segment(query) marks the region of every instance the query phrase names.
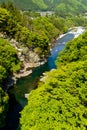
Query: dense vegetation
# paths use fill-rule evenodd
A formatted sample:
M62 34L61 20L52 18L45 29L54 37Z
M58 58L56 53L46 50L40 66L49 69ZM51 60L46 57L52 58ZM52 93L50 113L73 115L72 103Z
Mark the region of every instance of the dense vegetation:
M58 36L60 32L64 32L66 30L62 29L59 29L53 24L51 19L47 17L40 18L36 18L32 19L31 18L30 16L22 13L14 6L9 2L8 4L2 3L1 7L0 8L0 36L2 36L2 38L0 38L0 86L1 84L0 93L0 128L4 126L5 124L6 112L7 114L8 108L8 96L4 92L2 89L5 88L4 85L6 86L6 79L10 76L15 72L16 72L20 69L21 65L21 63L18 58L18 53L16 49L12 46L8 40L4 39L4 37L9 39L13 39L12 38L19 42L19 44L18 46L26 47L26 46L31 50L35 52L42 58L47 57L48 53L49 55L50 46L51 46L50 42L54 41L54 39ZM61 26L62 28L62 25Z
M81 83L81 85L85 87L85 83L83 83L86 77L86 58L86 54L85 56L87 50L86 45L86 40L87 34L84 34L84 35L80 37L75 41L73 41L66 46L66 50L62 53L59 60L58 61L59 66L63 65L62 66L62 67L47 74L48 79L40 83L39 88L31 93L29 99L30 99L29 104L30 105L26 107L22 113L24 113L22 119L21 117L22 128L23 130L32 129L37 130L41 129L44 130L48 129L47 130L51 128L56 129L58 123L58 128L62 129L61 128L66 126L66 122L67 122L68 122L67 129L76 127L80 128L85 129L86 123L84 123L86 119L86 109L84 104L86 104L86 95L81 95L86 92L86 88L84 92L82 88L79 84L81 90L77 88L77 84L75 84L78 80L78 84ZM8 109L8 97L7 95L2 89L8 76L19 70L21 66L21 63L18 58L17 50L10 44L8 40L4 39L3 40L4 37L10 39L14 39L19 42L18 46L25 47L27 47L29 50L38 54L40 58L44 60L44 59L48 57L50 50L51 43L61 34L66 32L70 26L71 27L80 25L86 26L87 20L82 17L83 16L76 17L70 16L72 17L66 17L66 21L64 18L54 16L49 16L41 17L40 14L30 11L26 12L22 12L17 9L12 3L8 2L7 4L3 3L1 4L0 11L0 36L3 35L3 38L1 38L0 39L0 84L2 88L0 88L0 127L3 127L5 123L6 113ZM37 1L38 6L41 8L46 9L48 5L45 5L43 1ZM29 111L29 113L30 117L28 118L25 111ZM71 77L71 72L78 70L76 74L75 72ZM35 0L34 0L33 7L37 9L35 6L36 6ZM73 103L75 107L78 106L76 110L74 112ZM70 55L70 58L67 59L63 56L65 56L69 57L66 55ZM77 81L74 80L75 75L77 75ZM81 113L83 118L79 119L79 117ZM73 121L69 120L68 118L70 118L73 117ZM29 126L26 125L27 121L29 121ZM82 55L84 58L83 62L82 60ZM64 65L66 64L69 63L69 65L63 66ZM73 90L69 87L73 87L74 86ZM85 78L83 80L82 76L84 76ZM64 122L63 126L60 125ZM66 110L66 114L64 116L64 114ZM74 50L76 52L73 52L73 48ZM75 45L72 43L75 42ZM78 97L79 94L81 97ZM22 0L20 3L22 4ZM32 1L30 4L32 5ZM78 61L78 65L77 63L76 61ZM83 111L79 110L83 109ZM67 121L66 121L66 117L67 117ZM47 122L46 126L45 122ZM82 48L78 47L81 46ZM74 61L74 63L71 62ZM29 2L31 1L26 1ZM78 74L80 73L81 75ZM71 104L68 103L70 102ZM26 118L26 123L25 121ZM28 109L29 106L29 110Z
M60 14L61 16L62 13L68 15L66 14L76 13L74 14L82 13L87 11L87 5L86 7L87 3L87 0L76 0L70 1L72 0L65 0L67 1L63 0L13 0L13 1L17 6L23 10L54 10L58 12L58 14ZM7 2L7 0L0 0L1 2L3 1Z
M3 91L1 87L0 88L0 128L2 128L5 124L6 115L8 110L8 98L7 94Z
M62 51L59 57L56 62L57 62L58 65L57 66L61 65L59 66L63 65L61 64L65 65L72 62L76 62L83 61L87 60L87 40L86 42L87 38L87 32L83 35L79 36L79 38L74 39L67 44L66 45L65 49Z
M38 88L30 93L28 101L28 104L24 109L21 114L21 118L20 120L21 126L21 130L48 130L86 130L87 128L87 52L87 32L82 35L68 43L65 48L56 62L58 69L56 69L46 73L39 84Z
M21 12L14 6L9 2L8 4L2 3L0 10L0 15L1 19L0 20L0 24L1 28L0 29L1 32L6 33L6 35L12 38L16 39L16 41L20 42L19 47L21 43L24 47L26 46L31 50L37 53L41 58L46 58L49 53L51 44L49 43L52 42L53 42L60 33L63 33L67 31L68 29L68 25L71 26L68 24L65 25L65 23L64 19L60 18L56 18L55 16L51 17L40 17L40 16L32 18L30 12L26 12L26 13ZM54 22L53 20L54 18Z
M79 13L83 13L87 11L87 6L86 5L87 1L86 1L83 3L84 0L79 1L81 0L72 0L74 1L66 0L67 1L62 0L58 0L58 3L55 10L57 11L60 16L63 12L63 15L68 15L73 14L78 15Z
M11 46L9 42L8 41L1 38L0 39L0 82L1 84L6 77L7 79L7 76L14 72L18 71L20 68L20 64L21 66L19 59L17 57L17 52L15 48Z
M1 38L0 39L0 128L2 128L5 124L6 115L8 110L8 97L6 93L2 90L2 88L4 89L3 83L6 87L5 79L10 75L10 77L12 73L18 71L20 68L21 63L20 62L18 58L17 57L17 52L14 47L12 47L8 41Z
M59 32L57 28L50 22L48 18L44 17L46 18L39 18L32 20L27 14L27 16L22 13L15 8L11 3L8 3L8 5L5 5L5 3L0 6L4 8L0 8L0 18L1 16L0 23L0 27L1 25L0 31L4 32L9 36L15 39L22 44L24 45L22 46L26 46L33 51L35 50L38 53L36 50L39 50L41 52L40 55L40 56L44 58L49 52L50 46L49 42L53 41L52 40L53 38L53 40L58 36ZM46 51L44 49L45 47Z

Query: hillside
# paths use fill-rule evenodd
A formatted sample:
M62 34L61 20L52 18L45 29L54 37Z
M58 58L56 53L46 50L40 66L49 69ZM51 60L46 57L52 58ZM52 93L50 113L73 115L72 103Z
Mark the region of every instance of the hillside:
M7 113L8 109L8 98L7 94L3 91L4 89L7 93L7 89L8 90L10 86L13 86L14 80L12 80L13 74L16 78L20 78L22 76L28 75L28 74L33 71L31 69L41 64L42 58L44 62L46 57L47 58L49 54L51 44L50 43L59 36L57 35L64 30L65 30L64 22L62 23L60 18L59 20L61 24L61 28L59 29L50 21L52 20L46 17L39 17L32 20L30 19L26 19L26 15L20 13L19 9L18 11L11 3L6 5L4 4L3 6L5 7L1 8L0 6L0 129L5 126ZM54 23L56 22L56 18L55 17Z
M6 93L5 94L3 90L7 91L9 88L9 86L13 86L13 79L11 82L11 78L12 80L14 75L17 79L28 74L30 74L26 72L31 72L33 68L42 64L46 60L50 53L50 49L54 44L55 39L59 36L58 35L62 34L68 31L68 28L75 26L87 26L87 21L82 16L78 17L73 16L69 18L63 18L54 16L48 17L49 16L41 17L35 17L30 14L30 11L26 11L22 13L22 11L18 10L13 4L9 2L8 4L3 3L1 7L0 8L0 130L4 125L5 127L7 113L8 109L8 97ZM72 47L75 52L74 52L69 49L70 51L70 60L69 57L67 63L71 62L73 60L81 59L80 56L82 57L83 55L84 60L87 59L87 56L85 55L87 51L87 47L86 47L85 43L87 40L87 32L85 35L84 34L81 42L79 38L77 41L80 41L82 48L79 50L81 51L75 50L75 47L80 48L80 47L76 41L76 45L72 46ZM52 81L52 84L50 81L46 81L55 88L53 91L52 97L53 101L48 103L48 104L47 108L51 108L49 104L52 104L52 113L54 110L54 115L55 117L55 113L54 109L56 107L56 95L55 90L56 92L55 80L56 82L55 76ZM79 61L78 65L83 65L80 67L86 71L87 69L86 70L87 61L85 64L83 60L82 64ZM38 123L42 125L37 128L36 129L36 125L34 129L32 126L32 130L35 129L33 130L39 130L39 128L40 127L42 127L42 130L49 130L47 129L43 129L42 123L45 126L43 119L42 119L41 123ZM35 106L39 101L43 102L43 105L44 105L43 98L41 96L42 100L38 100L39 99L38 92L34 91L36 92L36 99L38 102L34 101L36 102ZM57 119L53 117L53 112L52 114L52 118L49 116L46 121L48 120L48 124L50 123L49 119L55 120L53 123L55 123L54 126L55 128L56 120ZM49 100L49 92L51 92L49 87L47 83L48 88L46 88L47 90L47 101L45 99L44 101L46 102ZM61 70L57 72L58 73L52 73L52 75L60 74L62 75L57 77L65 76L61 74L64 74L65 74L67 78L68 78L67 76L71 76L70 75L66 75L65 73L61 73ZM43 96L45 95L43 90L45 90L43 84L41 89ZM59 60L59 61L61 65L62 60L65 65L65 62L63 61L64 57L60 56L62 57ZM42 5L46 9L47 7L47 0L44 5L44 1ZM72 74L73 70L73 66L71 65L69 70ZM83 78L87 77L87 72L85 76L83 72L79 74L83 74ZM21 124L25 125L23 121L25 121L21 117ZM41 113L41 118L43 117L45 120L43 113L45 112ZM83 120L81 118L82 124L83 125L84 125L84 117ZM34 8L35 7L35 3L32 4L32 1L31 4ZM72 80L70 79L69 79L69 82L66 80L67 84ZM73 99L71 95L72 101L71 98L69 101L72 102ZM38 4L37 9L40 4L42 4L38 2ZM32 120L29 125L33 126L32 125ZM60 81L62 80L60 78L59 82L63 85ZM41 107L44 111L44 106ZM67 98L69 98L67 96L65 100L67 100L68 102ZM81 107L81 106L82 105L78 104L77 105ZM39 108L36 106L32 108ZM81 52L81 56L80 53L75 53L77 52ZM28 120L27 116L26 115L26 120ZM83 130L85 126L83 126L84 127L80 130ZM77 75L78 75L80 71L78 71ZM41 91L38 88L37 91ZM37 115L35 119L36 121L37 116L40 117ZM76 121L77 125L79 125L78 121L77 123ZM49 127L46 124L46 128ZM65 70L65 72L67 67L66 65ZM66 87L66 83L65 86L67 90L68 88ZM21 130L26 130L24 126L24 129ZM79 82L77 76L77 81ZM74 99L78 102L76 98ZM31 118L30 120L34 118L30 117ZM63 54L66 55L67 58L67 54ZM59 101L58 103L61 105ZM61 114L61 110L59 110L60 112ZM19 75L24 74L21 76ZM23 4L22 1L21 4ZM50 112L49 109L48 112ZM78 114L77 111L76 114ZM79 56L77 57L74 56ZM58 88L57 91L59 90ZM67 110L67 105L66 108ZM13 113L14 115L14 110ZM60 124L61 126L61 121ZM79 129L74 129L77 130Z
M66 44L66 45L65 49L61 52L60 56L56 62L57 66L57 69L54 69L49 72L45 73L44 76L39 83L39 85L37 89L30 92L28 99L28 103L25 107L21 113L20 124L21 122L21 130L86 130L87 128L87 52L87 32L84 33L84 34Z
M81 13L87 11L87 0L83 1L85 0L76 0L70 1L72 0L65 0L67 1L63 0L38 0L40 1L36 0L12 0L17 6L19 8L23 10L52 10L56 11L60 14L62 13L66 14L67 13L71 14L72 13L77 13L75 14ZM5 1L5 2L8 0L0 0L1 2Z

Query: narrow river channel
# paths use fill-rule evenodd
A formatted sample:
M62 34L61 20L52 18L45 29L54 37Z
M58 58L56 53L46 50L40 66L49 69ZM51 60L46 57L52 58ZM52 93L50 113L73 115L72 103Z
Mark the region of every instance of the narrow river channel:
M49 71L54 68L56 68L55 63L56 58L57 58L60 51L64 48L65 44L66 43L75 37L81 34L82 32L83 34L84 28L80 27L79 28L72 30L67 33L61 37L56 40L56 42L55 47L52 48L51 53L51 54L48 59L47 64L46 62L43 66L42 64L41 66L34 69L32 74L26 77L19 79L14 87L9 90L10 102L9 100L10 106L9 111L7 119L6 126L4 129L5 130L19 130L19 119L20 115L19 113L24 107L27 103L27 99L25 98L25 94L30 92L31 90L36 88L38 84L38 82L40 78L44 72Z

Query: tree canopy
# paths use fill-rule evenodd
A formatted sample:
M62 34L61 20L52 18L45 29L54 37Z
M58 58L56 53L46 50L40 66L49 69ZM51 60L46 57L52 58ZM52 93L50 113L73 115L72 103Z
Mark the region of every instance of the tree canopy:
M72 0L74 1L69 0L63 1L65 0L38 0L40 1L36 0L25 0L27 1L23 0L12 0L13 3L18 7L23 10L38 10L43 11L50 10L55 11L59 12L57 13L61 15L65 14L65 15L73 13L75 14L82 13L86 11L87 11L87 6L86 8L87 2L86 0L78 0L80 1L76 0ZM10 0L3 0L3 1L8 2ZM1 3L2 1L2 0L0 0Z
M9 42L8 41L1 38L0 39L0 83L10 74L19 70L20 68L21 63L20 62L17 56L17 52L15 48L11 46Z
M8 95L3 91L1 87L0 88L0 128L2 128L5 124L6 119L5 121L6 118L6 116L8 109Z
M44 77L41 80L37 89L32 91L29 95L28 101L28 105L26 105L23 111L22 111L20 120L21 126L21 130L48 130L86 130L87 126L87 77L87 62L86 53L87 35L87 31L86 33L71 41L66 45L65 49L61 53L59 58L56 62L58 68L46 73ZM74 52L80 53L77 55L73 55L74 54ZM72 54L72 58L70 58L71 56Z
M24 109L22 113L22 116L20 120L21 124L21 129L24 130L51 130L55 130L57 129L62 130L66 129L67 130L86 130L87 126L87 108L86 110L87 102L87 95L86 91L87 77L87 53L86 55L87 49L87 31L85 34L74 40L73 40L67 44L65 49L61 52L60 57L56 62L58 69L53 70L45 75L45 76L39 84L38 88L30 93L28 104ZM47 58L50 51L51 42L53 42L58 36L58 35L67 31L69 27L76 25L80 25L83 23L84 25L85 27L86 20L84 23L82 22L85 20L80 16L80 19L76 18L72 17L66 17L66 19L58 17L56 19L55 15L49 17L47 16L43 17L37 16L39 17L33 17L28 14L21 12L14 6L10 3L6 4L2 4L0 8L0 32L10 38L14 38L19 43L18 46L27 47L31 52L31 50L37 53L41 59ZM17 52L15 48L11 46L11 44L6 40L0 37L0 85L7 77L7 76L20 69L21 64L17 56ZM0 122L1 128L4 124L6 115L8 98L0 87ZM80 22L78 21L81 19L83 20ZM46 6L43 3L42 6ZM37 4L40 6L40 3Z
M61 64L65 64L78 61L82 60L83 61L87 59L87 32L83 33L85 34L79 36L79 38L74 39L67 44L66 45L64 49L60 54L59 58L57 59L56 63L58 63L58 65Z

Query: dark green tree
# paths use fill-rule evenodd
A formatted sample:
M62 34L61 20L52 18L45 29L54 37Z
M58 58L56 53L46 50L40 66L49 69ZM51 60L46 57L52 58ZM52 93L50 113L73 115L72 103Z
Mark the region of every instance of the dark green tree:
M0 128L4 127L6 119L6 117L8 109L8 99L9 99L7 94L3 91L1 87L0 88Z
M87 126L87 60L86 55L87 49L86 51L87 38L86 33L81 36L74 40L73 40L66 45L66 47L60 55L59 61L57 59L57 63L58 69L52 70L49 72L47 72L41 80L37 89L32 91L29 95L28 101L28 105L26 106L25 107L21 114L20 122L21 126L21 130L48 130L86 130ZM73 54L72 58L69 57ZM66 57L70 58L71 59L67 59ZM58 65L59 62L59 66Z

